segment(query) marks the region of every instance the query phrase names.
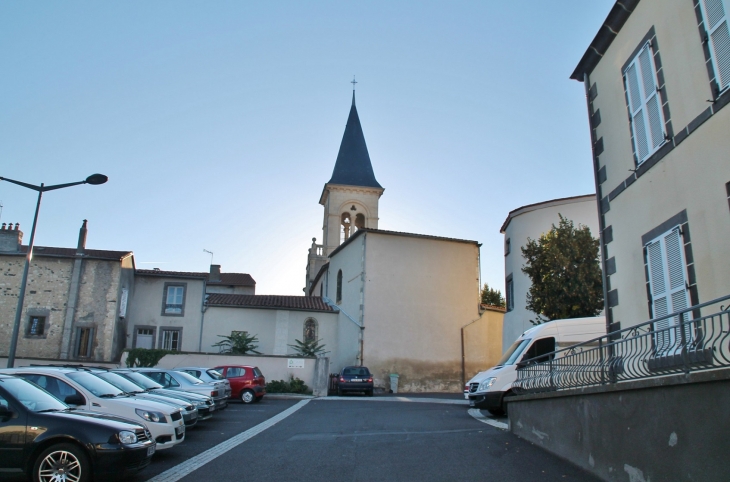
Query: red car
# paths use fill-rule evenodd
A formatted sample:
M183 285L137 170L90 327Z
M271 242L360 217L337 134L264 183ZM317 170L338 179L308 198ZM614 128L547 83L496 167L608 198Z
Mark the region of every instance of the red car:
M248 404L260 401L266 393L265 387L266 383L265 378L258 367L237 365L221 366L213 368L229 381L231 389L231 396L239 399L244 403Z

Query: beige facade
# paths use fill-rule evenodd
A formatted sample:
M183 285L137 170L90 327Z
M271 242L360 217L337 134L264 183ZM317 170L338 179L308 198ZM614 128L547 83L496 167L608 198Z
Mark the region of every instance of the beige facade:
M538 318L535 313L527 309L527 295L531 286L531 282L528 276L522 272L525 260L522 256L521 248L527 244L528 238L535 240L555 226L559 225L560 215L572 221L576 228L582 225L588 227L595 238L599 237L598 216L598 207L595 194L546 201L521 207L510 212L500 231L504 236L505 256L505 280L507 311L504 316L504 324L502 346L505 351L525 331L535 326L529 321Z
M481 305L483 312L480 318L472 323L462 328L464 367L464 382L469 381L474 375L497 365L503 350L503 328L505 309L498 307Z
M594 164L600 202L607 284L607 315L614 328L632 326L657 316L730 294L730 214L727 206L730 187L730 109L724 108L730 99L730 90L718 71L716 62L723 62L730 76L730 59L715 57L712 37L704 37L711 27L706 19L703 2L697 5L688 0L646 0L631 3L625 11L613 10L606 22L618 35L600 32L571 77L586 83L594 149ZM667 273L677 288L668 295L656 280ZM724 0L725 15L726 29L730 3ZM649 129L642 135L644 123Z
M477 242L377 230L362 229L331 255L326 275L320 279L326 297L340 309L341 328L350 332L340 339L341 352L331 365L334 370L352 364L364 364L374 373L376 386L387 387L391 372L399 375L399 391L448 391L461 389L463 366L462 328L482 318L479 308L479 246ZM495 334L494 320L488 320L483 330L476 327L467 331L471 357L470 369L501 355L501 338ZM498 317L501 324L501 313L489 312L488 318ZM357 337L358 345L353 346L352 335ZM486 353L479 357L477 345ZM343 350L350 350L349 357Z

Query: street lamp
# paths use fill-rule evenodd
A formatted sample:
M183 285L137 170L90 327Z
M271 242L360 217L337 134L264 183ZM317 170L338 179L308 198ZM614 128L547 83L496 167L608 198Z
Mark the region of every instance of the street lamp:
M5 181L25 187L34 190L38 192L38 199L33 222L23 273L20 285L20 290L11 339L7 367L13 369L18 339L28 273L33 252L35 231L40 207L42 195L45 192L73 186L83 184L99 185L107 182L108 177L102 174L92 174L82 181L56 185L46 186L42 183L38 186L2 177L0 177L0 181Z

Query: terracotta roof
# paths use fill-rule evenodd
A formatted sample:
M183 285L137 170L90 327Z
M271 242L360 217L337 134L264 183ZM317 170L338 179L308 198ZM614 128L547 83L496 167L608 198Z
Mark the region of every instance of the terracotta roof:
M75 258L77 252L77 248L44 247L46 246L34 246L33 252L33 256ZM131 251L118 251L106 250L84 249L84 258L89 259L102 259L118 261L133 254ZM14 253L26 255L29 246L21 246L19 251ZM14 254L4 252L3 254Z
M354 239L361 235L361 233L364 233L371 232L369 233L408 237L444 241L472 244L474 244L481 247L481 244L476 241L430 235L419 234L384 230L368 228L361 228L333 251L329 256L330 258L340 251Z
M312 311L335 312L335 310L320 297L292 296L264 295L248 295L232 294L210 293L207 298L207 306L214 306L243 307L252 308L275 309L285 309L301 311Z
M255 280L248 273L220 273L221 281L209 281L209 273L201 272L164 271L160 270L137 269L135 273L139 275L150 276L186 278L206 279L208 284L213 285L240 286L256 286Z

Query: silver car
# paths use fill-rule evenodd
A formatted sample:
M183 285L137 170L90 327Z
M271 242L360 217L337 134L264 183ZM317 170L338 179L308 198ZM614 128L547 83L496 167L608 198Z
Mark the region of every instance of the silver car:
M210 419L215 409L215 405L211 396L190 392L167 389L141 373L128 369L116 369L112 372L122 376L139 386L148 393L160 394L186 401L195 405L198 411L198 420L202 421Z
M174 370L158 368L133 368L133 370L146 376L166 388L203 394L210 396L213 400L217 411L227 406L227 399L222 385L215 385L211 383L204 382L186 373Z
M211 368L197 367L179 367L175 369L189 374L205 382L216 383L223 383L225 386L225 392L228 399L231 395L231 389L230 382L217 371Z

